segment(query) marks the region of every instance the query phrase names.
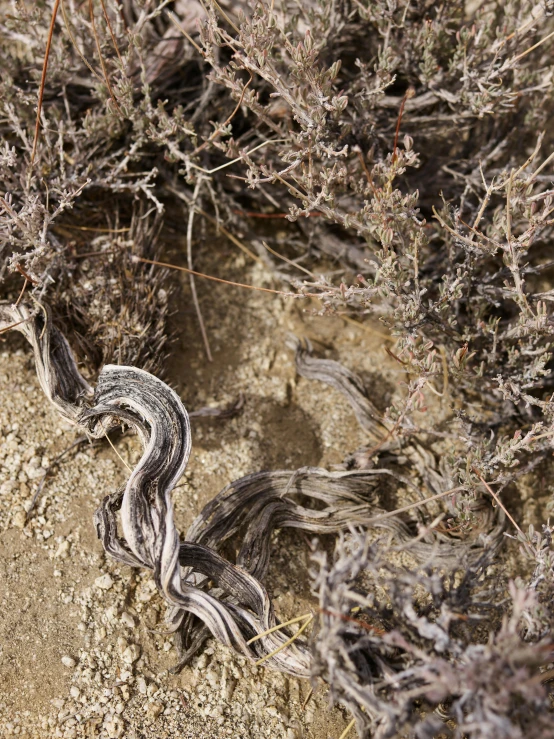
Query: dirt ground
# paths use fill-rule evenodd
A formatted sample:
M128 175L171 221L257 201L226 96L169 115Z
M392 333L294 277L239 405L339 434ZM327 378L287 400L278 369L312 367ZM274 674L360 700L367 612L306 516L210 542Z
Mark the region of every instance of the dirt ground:
M167 671L177 659L170 637L163 633L165 606L156 592L150 575L118 565L105 556L95 534L92 516L102 497L126 481L127 469L108 444L76 446L52 469L31 520L25 525L25 511L44 471L77 437L48 404L36 381L33 358L20 336L6 336L0 346L0 737L89 737L138 739L176 737L258 739L338 739L350 719L340 707L330 708L326 687L319 684L306 704L311 684L253 665L212 641L198 659L176 676ZM311 465L332 466L366 441L343 397L330 388L298 377L286 341L289 332L311 338L318 352L345 362L363 375L377 404L385 408L399 380L399 372L385 355L382 336L335 318L313 316L314 306L271 295L203 282L197 286L215 361L207 362L195 315L189 304L188 277L183 276L172 324L177 336L167 367L167 376L190 411L207 405L224 405L244 394L244 409L234 419L193 419L193 453L185 476L173 495L178 526L183 532L204 504L229 482L253 470ZM310 593L308 545L302 533L277 532L268 586L281 620L305 613L317 605ZM228 278L269 286L270 273L259 263L250 268L243 255L230 246L213 264L208 254L200 266ZM139 445L135 437L122 437L116 448L129 467L140 457Z

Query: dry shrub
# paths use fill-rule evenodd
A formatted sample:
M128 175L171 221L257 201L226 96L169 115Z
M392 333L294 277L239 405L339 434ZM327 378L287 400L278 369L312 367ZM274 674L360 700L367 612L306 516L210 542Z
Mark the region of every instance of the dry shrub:
M64 321L77 351L95 368L110 360L153 368L166 339L167 276L132 259L155 254L154 228L162 227L167 207L201 208L261 251L277 275L300 293L320 293L323 313L348 310L356 320L379 319L393 336L390 352L405 373L404 393L383 417L364 419L381 434L344 462L351 471L385 470L442 499L398 524L400 530L455 549L451 559L395 570L379 548L357 532L341 543L334 563L322 562L315 583L322 607L348 619L322 615L314 646L314 668L356 715L358 729L389 737L402 730L420 736L549 736L551 715L541 673L551 665L551 531L518 533L530 580L515 587L495 575L504 520L502 491L518 495L517 479L540 466L547 474L553 435L552 312L554 263L549 255L554 223L551 120L553 112L553 2L385 0L211 4L130 1L80 4L62 0L54 25L38 137L34 142L36 105L53 2L28 7L15 1L0 23L0 195L0 275L5 293L14 299L23 285L37 300L48 298ZM361 419L370 397L345 370L320 368L322 381L340 384ZM440 397L440 417L420 415L430 393ZM289 262L274 262L259 244L262 237ZM355 604L358 620L379 623L380 634L348 620ZM286 240L264 227L278 218ZM301 280L295 264L314 271L310 280ZM509 598L512 616L498 620ZM468 565L467 548L480 552ZM445 493L460 488L454 500Z

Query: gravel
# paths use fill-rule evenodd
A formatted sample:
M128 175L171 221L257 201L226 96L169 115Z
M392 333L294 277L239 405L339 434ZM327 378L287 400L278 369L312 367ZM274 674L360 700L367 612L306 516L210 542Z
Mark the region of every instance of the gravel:
M111 739L188 739L338 739L350 719L340 707L330 708L325 686L318 685L305 707L310 681L293 679L252 664L212 641L198 658L177 676L168 672L177 659L170 636L164 633L165 606L158 596L150 573L134 571L107 559L96 537L91 516L104 495L125 482L127 470L108 446L83 444L68 453L47 475L43 491L27 524L25 516L39 480L54 459L75 441L75 432L50 409L36 381L32 358L18 337L7 337L0 352L0 658L0 737L27 739ZM336 320L304 316L294 303L231 291L225 304L203 303L215 361L207 366L200 339L188 325L193 338L176 347L169 370L189 409L212 404L225 405L243 392L246 399L242 415L226 420L199 420L193 424L193 456L174 498L176 521L183 531L203 505L230 480L257 469L337 463L365 440L349 408L335 391L298 378L284 340L289 330L322 342L318 347L335 346L332 356L375 375L386 363L376 337ZM307 612L316 605L309 591L309 559L305 539L297 534L275 532L275 553L267 584L282 620ZM118 443L119 454L132 465L141 452L136 438L124 436ZM356 356L340 357L341 346L356 346ZM382 380L379 395L385 397L394 375ZM251 275L252 282L263 283L262 272Z

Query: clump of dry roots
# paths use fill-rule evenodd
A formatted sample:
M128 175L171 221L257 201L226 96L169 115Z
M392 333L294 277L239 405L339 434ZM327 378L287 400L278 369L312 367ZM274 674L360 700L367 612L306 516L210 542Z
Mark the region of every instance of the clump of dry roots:
M320 534L345 530L353 523L369 525L379 505L377 486L381 478L395 475L389 470L329 472L322 469L308 468L251 474L230 484L203 509L181 542L174 523L170 493L183 474L190 454L191 441L188 415L179 397L168 385L145 371L132 367L104 365L94 390L79 373L70 348L62 333L52 324L50 309L44 305L0 305L0 330L11 328L21 331L33 347L40 386L63 417L97 440L117 426L130 427L142 438L144 453L124 488L107 496L95 516L97 531L108 554L127 565L151 569L158 588L170 606L169 619L181 646L183 664L194 654L210 633L222 642L252 659L266 658L268 665L304 678L311 674L310 650L304 640L276 652L290 637L281 630L271 631L248 645L248 641L278 625L270 600L262 584L270 559L270 532L275 528L293 527ZM399 540L410 540L409 527L395 516L375 522L393 532ZM239 534L242 541L236 564L229 563L219 552L227 540ZM431 555L432 546L422 541L415 544L411 551L424 558ZM342 378L347 388L356 384L355 376ZM320 363L332 377L333 363ZM312 365L298 352L299 365ZM440 554L447 558L450 553L441 546ZM120 512L120 532L116 512Z
M181 651L180 667L192 657L210 634L239 653L296 676L320 675L330 684L333 696L351 708L361 733L390 738L411 725L422 738L443 734L481 736L531 736L520 732L530 719L529 708L547 706L538 668L551 658L551 648L531 616L542 599L532 597L550 580L549 537L528 544L543 551L542 567L526 592L513 588L513 614L502 621L505 605L498 598L498 587L487 577L503 534L504 516L483 505L481 537L466 544L435 524L415 529L417 521L386 510L391 488L414 485L399 472L393 443L385 450L388 466L330 472L315 468L253 473L230 484L205 507L181 540L174 523L171 492L185 470L191 447L189 417L178 395L160 379L135 367L105 365L94 390L80 374L67 341L53 323L47 305L0 305L0 330L18 329L33 346L39 383L60 414L95 439L117 426L130 427L141 437L145 451L123 488L106 496L95 515L97 531L107 553L122 563L152 570L157 587L169 605L168 618ZM321 604L311 646L303 637L290 642L290 631L280 628L263 581L268 569L272 529L294 527L318 534L342 532L332 564L321 552L314 556L319 568L314 583ZM387 435L358 378L336 362L313 358L309 347L297 343L297 367L301 373L338 387L351 403L360 422L386 447ZM496 614L502 626L488 642L473 643L481 619ZM434 475L431 501L448 500L453 486L447 474ZM236 563L229 562L220 551L231 537L240 541ZM412 569L391 563L390 552L410 552ZM534 643L525 644L518 625L523 617ZM417 512L422 500L408 507Z

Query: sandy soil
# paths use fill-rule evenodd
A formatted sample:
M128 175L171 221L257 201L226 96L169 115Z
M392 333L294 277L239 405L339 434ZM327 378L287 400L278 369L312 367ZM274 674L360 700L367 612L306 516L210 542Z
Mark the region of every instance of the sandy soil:
M202 655L178 676L167 673L176 658L170 637L163 634L164 604L156 593L150 575L117 565L105 556L95 534L91 516L103 496L124 482L128 472L109 445L81 445L70 452L51 471L31 521L25 525L25 511L40 479L52 460L76 439L75 431L63 424L42 395L35 376L33 358L19 336L2 338L0 365L0 737L124 737L128 739L178 737L214 738L337 739L349 721L341 707L329 708L326 687L320 684L304 708L311 685L251 664L212 641ZM177 522L182 532L202 506L230 481L256 469L335 464L366 441L349 407L336 391L296 376L292 354L285 344L288 331L313 339L317 350L363 373L379 406L386 407L399 378L377 335L336 318L315 317L306 312L306 305L277 297L206 283L199 284L200 299L215 359L211 364L206 360L184 278L174 322L179 334L166 373L189 409L226 404L244 393L244 408L238 417L225 420L193 420L193 454L186 475L174 494ZM308 546L302 533L277 532L268 587L282 620L306 612L317 604L310 594ZM259 285L268 284L269 274L260 264L246 270L243 256L230 249L213 264L202 264L225 276ZM131 466L141 453L136 438L126 437L117 444L117 452Z

